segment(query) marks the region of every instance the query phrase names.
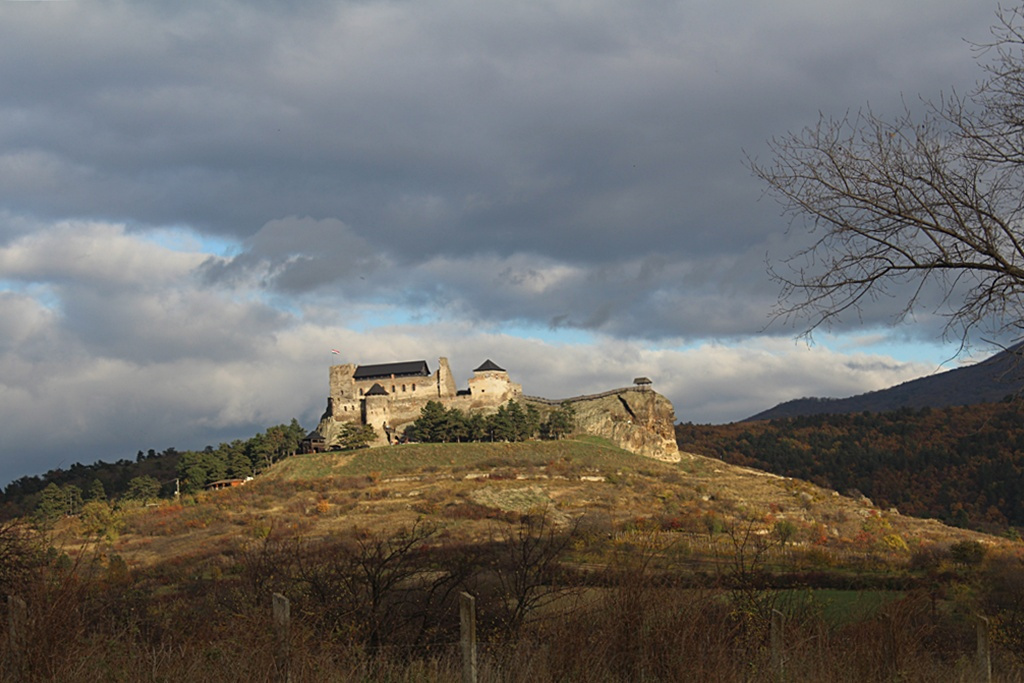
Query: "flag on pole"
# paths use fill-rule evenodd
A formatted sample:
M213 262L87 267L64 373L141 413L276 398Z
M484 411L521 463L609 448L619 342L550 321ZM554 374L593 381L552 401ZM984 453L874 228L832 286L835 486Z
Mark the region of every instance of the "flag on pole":
M331 353L336 355L340 355L340 351L337 349L331 349Z

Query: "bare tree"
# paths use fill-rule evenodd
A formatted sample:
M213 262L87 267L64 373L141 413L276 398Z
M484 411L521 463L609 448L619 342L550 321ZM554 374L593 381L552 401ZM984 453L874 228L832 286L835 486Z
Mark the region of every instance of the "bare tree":
M43 561L42 548L39 541L24 522L18 520L0 522L0 595L12 594L22 590L26 582L36 574Z
M508 635L516 636L530 614L562 598L569 589L558 581L558 572L564 554L578 536L579 519L571 520L564 529L557 525L552 510L544 508L522 517L518 525L500 529L498 534L500 549L494 567L503 606L503 623Z
M435 623L446 610L453 612L453 596L473 567L455 548L432 548L431 544L438 532L437 526L418 520L411 527L382 532L353 529L336 543L319 548L308 546L299 552L297 577L324 627L334 632L345 632L362 639L373 649L403 638L423 645L437 628Z
M801 321L806 334L862 311L864 305L881 297L897 297L901 319L928 306L947 316L945 332L966 341L971 330L991 326L1000 331L1024 329L1024 145L1024 8L999 11L990 43L974 46L984 77L967 96L953 94L905 108L902 114L887 120L869 109L837 118L822 115L816 125L769 141L773 161L763 165L752 158L749 165L793 219L807 219L813 242L769 270L781 286L777 317ZM942 299L937 303L925 299L937 286Z

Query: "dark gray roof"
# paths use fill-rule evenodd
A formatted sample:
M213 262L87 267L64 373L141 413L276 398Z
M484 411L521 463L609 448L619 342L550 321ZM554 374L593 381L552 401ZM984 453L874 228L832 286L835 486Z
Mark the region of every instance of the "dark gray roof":
M652 382L649 378L645 377L638 377L633 380L634 384L640 385L647 384L652 384Z
M357 367L353 376L357 380L365 380L379 378L414 376L429 376L430 372L425 360L368 365L362 365Z
M305 440L324 440L324 437L316 430L309 433L305 438Z
M388 393L379 383L375 383L366 393L365 396L388 395Z
M488 358L484 363L474 370L474 372L493 371L499 371L504 372L505 370L497 365Z

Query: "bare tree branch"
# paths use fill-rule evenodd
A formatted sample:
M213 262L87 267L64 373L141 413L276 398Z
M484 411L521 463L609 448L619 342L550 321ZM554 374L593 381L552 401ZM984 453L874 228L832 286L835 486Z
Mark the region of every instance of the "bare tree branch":
M875 115L869 108L837 118L821 115L816 125L770 140L771 162L763 164L751 159L747 162L792 220L805 220L814 238L812 244L769 266L770 275L781 285L775 317L802 322L806 334L861 313L865 306L881 298L900 297L899 320L921 309L927 287L938 286L944 295L941 313L947 316L946 332L965 340L976 326L993 326L1000 331L1024 328L1024 19L1024 9L1000 10L990 43L975 46L985 77L966 98L954 92L935 101L922 101L917 114L908 106L892 120Z

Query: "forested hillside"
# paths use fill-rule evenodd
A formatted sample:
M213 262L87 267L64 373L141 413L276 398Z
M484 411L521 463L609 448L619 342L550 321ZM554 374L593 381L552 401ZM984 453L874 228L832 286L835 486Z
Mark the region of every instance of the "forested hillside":
M246 440L238 439L199 451L179 451L172 447L159 452L151 448L146 452L139 450L134 460L122 459L112 462L101 461L86 465L76 462L66 469L58 468L41 475L25 476L8 484L0 494L0 519L7 519L38 511L41 505L55 514L76 514L84 502L93 500L146 499L172 496L177 486L184 492L199 491L205 484L227 477L246 477L258 472L282 458L295 453L304 434L303 428L293 418L290 423L274 426Z
M812 482L846 493L858 491L883 507L895 506L903 514L937 518L953 525L1003 533L1010 527L1024 527L1024 407L1018 399L998 403L942 408L904 409L893 412L809 416L716 426L685 424L676 426L679 449Z

